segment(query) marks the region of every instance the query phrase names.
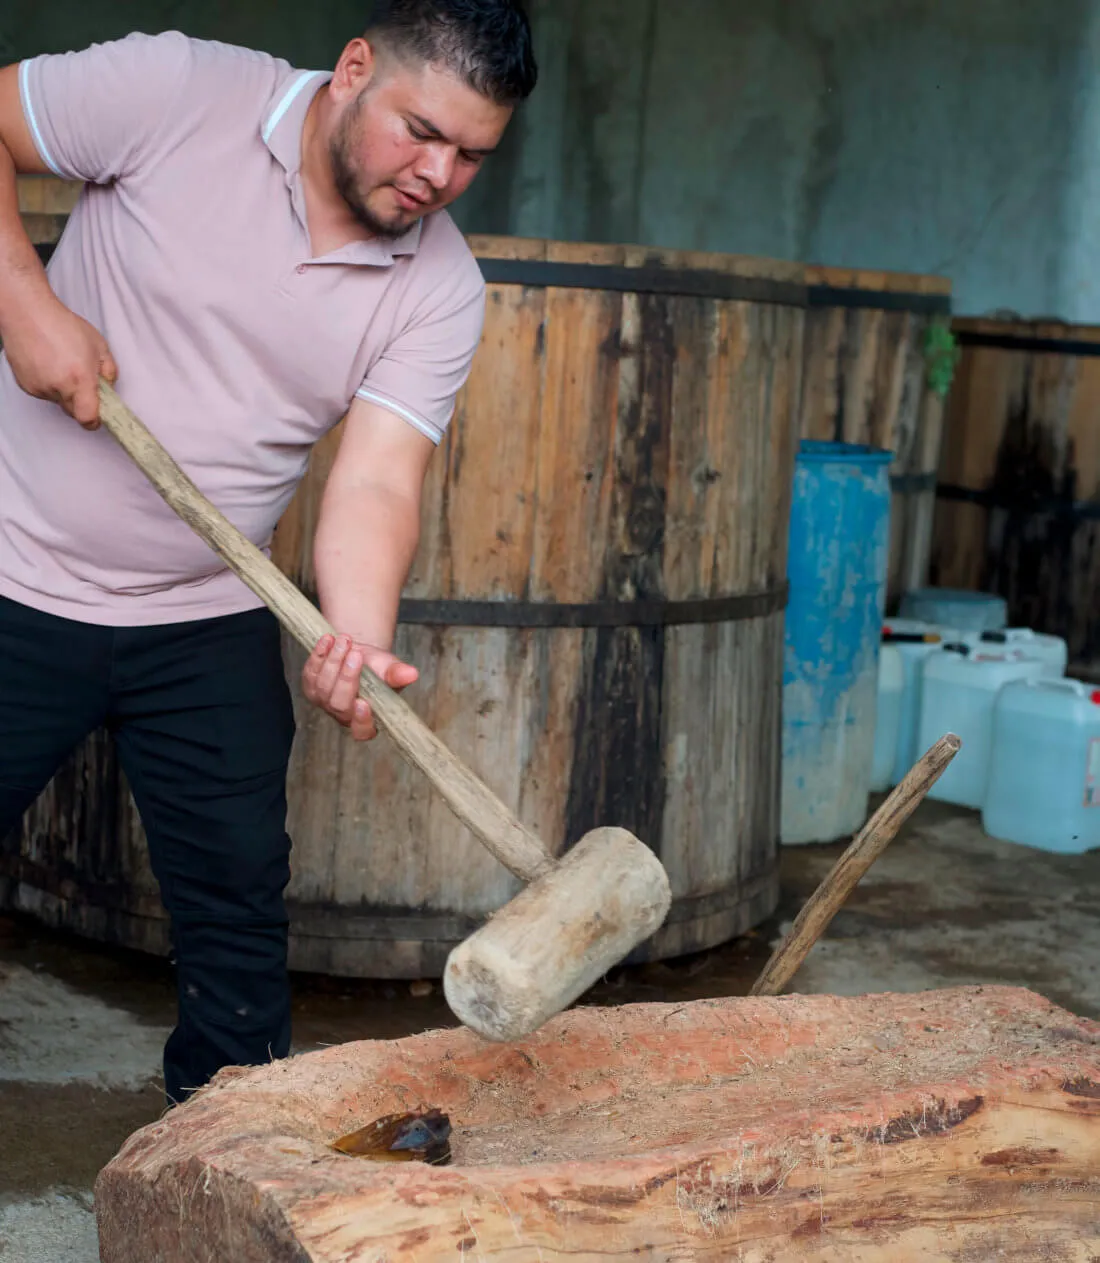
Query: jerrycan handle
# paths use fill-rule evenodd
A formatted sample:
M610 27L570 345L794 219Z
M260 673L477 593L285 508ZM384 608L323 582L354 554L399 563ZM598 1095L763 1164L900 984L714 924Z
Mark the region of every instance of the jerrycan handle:
M1079 697L1096 702L1100 702L1100 691L1089 687L1081 681L1067 677L1042 677L1026 680L1029 687L1069 692Z
M1004 630L986 630L982 632L980 638L983 643L990 643L1004 645L1014 644L1022 642L1034 642L1037 638L1036 633L1030 628L1013 628Z

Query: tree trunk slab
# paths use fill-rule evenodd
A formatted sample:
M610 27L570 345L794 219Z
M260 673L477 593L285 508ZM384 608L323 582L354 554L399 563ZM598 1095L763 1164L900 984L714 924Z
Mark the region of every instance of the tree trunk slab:
M457 1028L401 1040L350 1043L252 1070L227 1069L189 1103L133 1135L96 1181L96 1205L103 1263L426 1263L430 1260L698 1260L749 1263L999 1259L1085 1262L1100 1255L1100 1024L1078 1018L1023 989L987 987L859 997L801 996L573 1009L524 1042L497 1046ZM335 1153L330 1142L384 1115L436 1106L450 1116L453 1164L377 1163Z

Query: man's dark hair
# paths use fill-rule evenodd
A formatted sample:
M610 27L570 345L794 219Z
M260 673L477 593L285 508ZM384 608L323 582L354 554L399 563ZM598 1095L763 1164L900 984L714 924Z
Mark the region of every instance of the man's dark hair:
M444 67L462 81L498 105L514 105L528 97L536 85L537 73L528 18L519 0L377 0L365 37L378 41L398 55Z

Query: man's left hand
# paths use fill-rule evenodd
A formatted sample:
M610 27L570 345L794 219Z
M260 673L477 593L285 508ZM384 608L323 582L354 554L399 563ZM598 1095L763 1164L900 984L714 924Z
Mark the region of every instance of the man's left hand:
M325 710L350 731L355 741L368 741L378 735L370 705L358 696L360 675L364 665L394 690L399 691L416 681L419 673L416 668L403 662L392 653L373 646L356 642L348 635L326 635L320 640L303 668L302 677L303 692L307 700Z

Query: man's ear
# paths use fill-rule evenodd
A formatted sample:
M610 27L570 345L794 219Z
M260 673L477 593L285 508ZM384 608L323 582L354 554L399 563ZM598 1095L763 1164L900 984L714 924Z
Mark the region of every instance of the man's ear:
M358 37L347 44L336 64L329 90L332 97L341 104L352 101L366 88L377 73L378 59L375 50L366 38Z

